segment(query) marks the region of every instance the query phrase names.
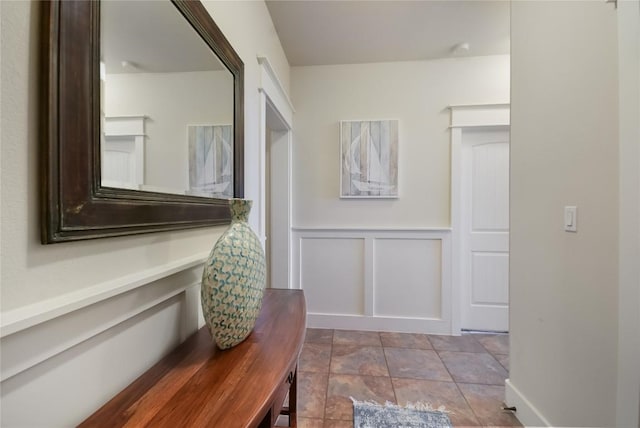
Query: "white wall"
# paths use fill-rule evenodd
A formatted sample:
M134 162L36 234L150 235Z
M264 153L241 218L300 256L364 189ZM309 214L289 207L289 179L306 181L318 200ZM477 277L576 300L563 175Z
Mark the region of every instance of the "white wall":
M119 116L148 116L145 120L145 169L144 184L164 188L170 191L182 193L189 188L188 178L189 158L187 125L231 125L233 121L233 77L228 71L207 71L203 72L158 73L135 73L107 74L105 86L105 113L106 117Z
M292 101L296 107L293 149L294 250L293 255L294 285L306 289L310 326L443 333L451 333L450 181L450 105L507 103L509 99L509 55L425 61L308 67L292 67L291 84ZM395 199L339 199L339 121L365 119L399 119L399 197Z
M0 345L2 361L2 426L38 426L43 419L51 427L75 425L164 354L202 321L197 317L200 264L224 228L211 228L42 246L39 241L38 190L39 116L39 88L40 10L38 2L4 2L0 3L1 62L0 66L1 148L1 279L2 341ZM268 56L288 88L288 65L263 2L209 2L205 4L245 63L245 127L247 166L246 193L249 197L258 193L260 179L252 167L258 140L257 105L258 54ZM46 345L40 346L41 331L50 332ZM38 402L38 412L33 411L33 402ZM66 384L63 389L51 386Z
M2 67L1 71L2 107L2 239L2 313L18 309L124 276L208 251L223 228L200 229L184 232L161 233L132 237L114 238L46 246L40 244L39 239L38 169L37 165L41 135L38 128L40 102L38 90L39 74L39 7L37 2L2 2Z
M614 5L601 2L558 2L516 1L511 8L511 200L510 324L511 328L510 379L507 383L507 400L518 408L518 417L526 426L614 426L616 413L618 302L618 126L616 12ZM563 208L566 204L578 206L577 233L563 232Z
M294 225L298 227L327 226L354 227L446 227L450 225L449 195L450 181L450 114L447 106L461 104L507 103L509 99L509 55L427 61L310 67L293 67L291 85L292 100L297 109L294 136ZM339 120L399 119L399 198L395 200L339 200Z
M640 426L640 333L640 267L637 262L640 258L640 0L618 2L618 27L620 143L619 151L620 175L619 237L620 271L619 306L617 420L617 427Z
M204 0L204 4L214 18L224 34L232 43L234 48L244 62L245 108L245 198L255 201L248 221L260 236L265 232L259 230L259 213L263 211L260 205L265 203L260 198L260 177L261 163L259 146L261 129L260 128L260 101L258 89L261 85L261 70L257 61L258 56L267 57L285 91L289 91L289 65L272 22L267 8L263 1L228 1Z

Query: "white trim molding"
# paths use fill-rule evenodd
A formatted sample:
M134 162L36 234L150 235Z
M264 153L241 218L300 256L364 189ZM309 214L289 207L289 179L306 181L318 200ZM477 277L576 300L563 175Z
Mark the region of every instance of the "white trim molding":
M510 104L482 104L480 105L455 105L449 106L451 113L451 128L473 127L496 126L510 126Z
M257 56L260 71L259 98L259 174L260 179L258 209L259 214L258 225L258 235L265 251L267 247L266 225L267 211L266 167L267 157L266 152L268 127L267 126L267 110L276 115L280 126L279 132L286 132L287 152L287 168L288 186L287 205L281 215L287 215L287 235L286 239L288 248L287 257L287 264L291 266L291 226L293 205L292 200L292 149L293 139L292 135L294 107L285 89L268 59L263 56ZM289 284L286 285L291 287L291 272L288 268Z
M260 80L258 88L259 92L259 104L260 108L259 117L259 170L260 183L258 207L259 212L258 229L257 234L262 242L263 248L266 248L265 244L266 238L266 155L267 109L270 104L271 110L276 112L289 131L293 128L293 115L295 111L285 89L281 83L269 61L265 56L258 56L257 59L260 70ZM291 140L291 136L287 137Z
M266 92L276 108L283 116L286 123L291 127L293 123L293 115L295 111L294 107L285 89L281 83L267 57L262 56L258 56L257 60L260 66L261 76L259 90Z
M293 227L293 288L305 289L308 311L308 327L437 334L455 334L451 328L451 237L449 228L377 228ZM322 258L316 256L316 251L325 254Z
M39 303L3 313L0 346L2 364L0 368L2 412L0 424L4 426L75 426L130 383L204 324L200 306L200 286L205 253L192 256ZM42 403L37 412L30 406L34 402Z
M128 292L182 271L202 266L209 253L201 253L129 275L57 297L13 310L2 312L1 317L0 336L2 338L81 309Z
M64 298L47 301L38 306L34 305L3 315L3 322L9 317L14 317L2 328L2 365L0 373L0 381L5 381L90 339L148 310L192 289L199 290L203 261L199 255L196 260L183 261L149 271L144 275L129 276L119 280L88 289L80 294L62 296L69 299L66 304L60 304ZM193 308L184 337L198 326L198 308ZM30 309L35 311L28 316Z

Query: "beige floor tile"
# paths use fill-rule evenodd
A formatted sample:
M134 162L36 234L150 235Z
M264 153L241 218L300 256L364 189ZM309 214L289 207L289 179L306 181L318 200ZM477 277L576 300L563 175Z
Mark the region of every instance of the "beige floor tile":
M334 345L348 345L371 346L382 346L379 333L378 332L343 330L335 330L334 332L333 341Z
M433 348L426 335L420 334L380 332L380 336L383 346L388 347L423 349L429 350Z
M396 348L384 348L384 350L391 377L422 379L453 382L453 380L436 352L431 350Z
M459 383L459 388L477 417L483 425L511 427L522 426L517 419L511 412L502 410L505 392L504 386L490 385L469 384Z
M313 418L303 418L299 417L297 420L297 427L300 428L324 428L324 421L323 419Z
M316 343L308 342L303 345L303 348L299 358L298 367L298 371L314 372L319 373L328 373L331 359L331 350L332 346L331 343Z
M331 360L330 372L338 374L350 374L376 376L389 376L382 347L371 347L351 345L333 345Z
M429 340L435 350L440 351L478 352L486 352L485 348L481 345L473 335L451 336L428 335Z
M499 334L497 335L478 335L477 338L478 342L489 352L493 354L509 354L509 336L505 334Z
M383 377L331 374L329 380L325 411L325 418L333 420L342 420L353 421L353 404L350 397L360 401L372 400L381 403L385 403L386 401L395 402L395 398L390 378Z
M494 356L507 371L508 373L509 369L509 355L495 354L494 355Z
M297 409L298 417L311 418L317 418L322 419L324 416L324 411L327 387L328 385L328 374L324 373L320 373L298 372L297 397Z
M439 355L455 382L485 384L504 385L504 380L508 377L508 373L500 363L492 356L488 353L455 352L443 351Z
M328 419L324 421L324 428L353 428L353 423L352 421L340 420L330 420Z
M306 329L305 342L320 343L332 343L333 339L334 330L326 329L319 329L310 328Z

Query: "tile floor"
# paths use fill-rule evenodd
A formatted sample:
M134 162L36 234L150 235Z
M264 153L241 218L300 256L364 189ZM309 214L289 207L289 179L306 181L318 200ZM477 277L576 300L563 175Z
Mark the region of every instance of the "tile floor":
M470 426L522 426L513 415L501 409L504 393L504 381L508 376L508 335L465 335L458 337L412 334L314 329L308 329L298 368L298 427L303 428L352 428L352 403L349 396L361 400L374 400L380 403L388 401L402 405L408 402L427 402L436 407L443 405L451 412L450 418L455 427Z

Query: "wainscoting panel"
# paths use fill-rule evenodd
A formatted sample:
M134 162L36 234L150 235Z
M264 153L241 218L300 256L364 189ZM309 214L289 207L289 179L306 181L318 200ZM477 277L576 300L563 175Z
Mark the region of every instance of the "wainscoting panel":
M75 426L155 363L204 323L200 311L200 281L203 264L201 259L173 263L157 269L97 287L81 295L66 296L71 303L63 307L55 307L50 303L42 314L34 313L30 320L14 316L0 340L2 381L1 386L2 411L0 426L59 427Z
M374 312L375 316L409 317L441 319L442 288L441 271L442 260L441 253L442 241L435 239L375 239L374 244Z
M307 300L308 316L308 326L318 328L352 329L440 334L456 334L452 329L451 248L450 229L442 228L418 229L293 228L293 288L303 288Z
M336 238L326 238L308 237L300 240L300 282L306 285L304 289L307 301L308 312L359 315L364 314L364 239Z

